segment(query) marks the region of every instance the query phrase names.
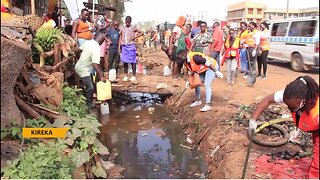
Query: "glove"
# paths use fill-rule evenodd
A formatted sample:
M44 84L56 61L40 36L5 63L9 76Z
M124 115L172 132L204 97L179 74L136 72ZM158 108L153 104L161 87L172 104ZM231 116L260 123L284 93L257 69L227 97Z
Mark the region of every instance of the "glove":
M250 119L249 124L249 128L248 131L250 137L252 132L253 133L254 133L257 127L257 121L254 119Z
M188 80L187 79L185 86L185 88L188 88L190 84Z
M222 73L219 71L215 71L215 73L217 77L222 79L223 77L223 73Z
M206 60L205 65L206 66L210 66L211 65L211 61L210 60Z
M252 57L255 57L256 55L256 50L253 50L252 53Z

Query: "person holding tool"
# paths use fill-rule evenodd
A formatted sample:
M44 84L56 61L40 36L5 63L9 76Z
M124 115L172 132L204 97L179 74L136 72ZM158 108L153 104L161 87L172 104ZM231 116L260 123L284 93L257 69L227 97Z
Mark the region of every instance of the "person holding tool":
M246 36L244 47L247 47L248 65L249 69L248 78L248 84L249 86L253 86L255 84L256 80L257 73L256 72L257 57L259 48L260 40L260 31L256 28L258 27L256 23L254 22L250 22L249 25L249 31L247 37Z
M314 146L313 149L313 158L310 167L308 171L308 178L319 179L319 85L315 81L315 80L308 76L301 76L296 79L287 85L285 89L276 92L265 97L260 103L250 119L248 133L251 138L257 127L257 119L266 108L272 103L285 103L288 107L292 114L293 121L298 128L306 132L312 133Z
M177 56L180 61L183 61L184 64L192 74L192 78L200 77L201 81L204 81L204 85L206 89L206 99L205 103L206 103L204 107L200 109L201 112L205 112L211 110L211 99L212 91L211 87L212 81L216 78L214 77L223 78L223 74L219 71L217 70L219 66L218 65L216 60L199 52L189 52L188 54L187 50L182 49L178 51ZM194 107L198 106L202 104L201 97L201 87L200 89L201 84L194 85L189 81L187 81L187 85L188 87L190 82L190 87L195 86L196 101L190 105L190 107Z

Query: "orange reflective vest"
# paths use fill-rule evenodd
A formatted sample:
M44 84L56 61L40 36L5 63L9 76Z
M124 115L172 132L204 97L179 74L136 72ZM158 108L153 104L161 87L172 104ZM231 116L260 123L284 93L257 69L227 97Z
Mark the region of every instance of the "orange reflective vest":
M199 55L207 60L211 61L212 66L216 66L216 62L217 63L215 59L208 56L206 56L202 53L198 52L189 52L188 55L188 57L190 60L189 64L191 65L186 65L186 66L190 71L200 73L207 71L209 67L203 64L199 64L199 65L195 63L194 58L193 60L194 55Z
M240 42L240 38L238 37L235 38L234 42L230 48L230 44L229 40L230 38L228 37L224 45L225 47L225 53L223 54L223 58L221 62L221 66L223 66L226 60L227 59L231 57L235 57L237 61L237 66L239 66L239 57L240 59L239 52Z
M77 37L79 38L88 39L88 40L93 38L93 36L89 29L89 25L90 26L88 22L84 22L80 19L77 21L79 22L77 30Z
M296 112L292 112L292 117L295 124L298 128L304 131L309 132L319 130L319 96L314 107L310 110L309 114L306 113L308 112L303 111L299 119L297 116Z
M256 29L255 30L251 32L250 30L248 33L248 35L245 42L249 47L254 47L255 43L255 38L252 36L257 32L259 31Z
M260 41L260 47L263 51L270 50L270 42L268 37L269 31L270 30L266 29L265 30L261 32Z
M235 39L233 44L231 45L233 46L230 46L230 42L229 41L230 37L228 37L225 43L225 57L227 58L232 57L236 57L238 55L239 51L240 40L237 36Z
M240 39L241 43L245 43L246 40L249 35L249 30L245 30L241 32L240 32L238 36L240 37Z

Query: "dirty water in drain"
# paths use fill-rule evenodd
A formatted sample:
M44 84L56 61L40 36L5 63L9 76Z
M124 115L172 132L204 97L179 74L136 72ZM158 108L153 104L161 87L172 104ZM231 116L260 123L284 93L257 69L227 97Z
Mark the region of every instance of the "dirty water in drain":
M155 94L143 93L129 93L127 94L119 94L114 99L118 100L109 103L110 109L110 114L101 116L100 121L103 125L100 129L101 133L99 136L100 141L109 148L109 151L115 151L119 154L114 161L125 168L123 175L124 178L207 178L207 164L203 159L201 153L197 150L190 150L180 146L180 144L186 144L186 137L181 128L167 108L162 105L165 96Z

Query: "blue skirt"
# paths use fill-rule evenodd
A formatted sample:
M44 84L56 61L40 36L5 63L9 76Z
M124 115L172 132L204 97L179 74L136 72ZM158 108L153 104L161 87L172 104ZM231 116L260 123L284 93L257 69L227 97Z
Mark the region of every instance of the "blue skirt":
M136 63L136 48L135 44L129 44L125 45L122 45L121 54L121 62L126 63Z

